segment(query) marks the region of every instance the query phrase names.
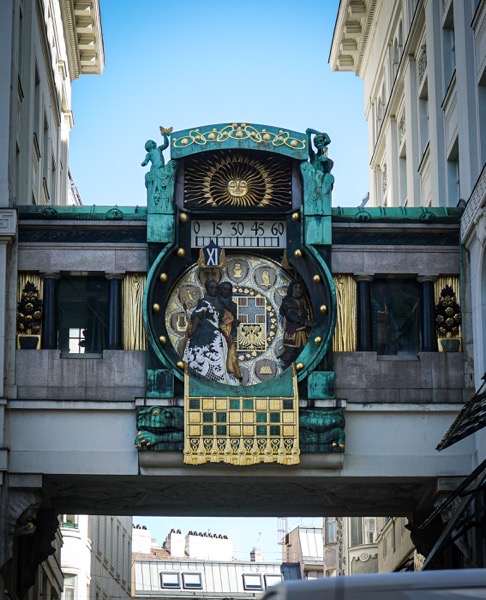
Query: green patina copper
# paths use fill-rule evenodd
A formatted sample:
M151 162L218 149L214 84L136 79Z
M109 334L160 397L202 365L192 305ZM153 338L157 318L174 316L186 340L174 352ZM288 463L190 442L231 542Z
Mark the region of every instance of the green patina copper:
M147 208L138 206L133 207L127 206L120 207L100 206L92 205L88 206L18 206L17 209L19 220L86 220L127 221L147 221Z
M334 388L335 380L335 373L332 371L314 371L308 375L308 398L317 399L330 399L335 398Z
M294 395L293 378L293 370L290 368L284 371L272 380L249 386L228 386L205 378L199 377L189 376L190 397L236 397L290 397Z
M328 245L332 244L331 197L334 179L330 172L333 166L333 162L327 155L327 147L331 141L328 135L313 129L306 129L308 139L309 161L302 162L300 166L304 185L304 202L303 206L305 243L311 245ZM317 151L313 150L311 137L312 133L314 137L314 145Z
M148 140L145 145L147 153L145 158L141 165L143 167L151 163L150 169L145 176L145 184L147 191L147 205L148 209L147 228L147 243L170 243L174 241L175 227L175 204L174 200L175 186L175 179L178 167L177 161L171 160L165 165L163 150L167 148L169 144L168 130L160 128L164 143L159 146L152 140Z
M174 398L174 377L172 369L153 369L147 368L146 381L146 398Z
M154 406L137 408L137 435L135 441L135 447L140 451L183 451L184 443L184 409L180 407L170 407ZM300 409L299 415L300 443L301 451L314 453L333 452L344 452L345 444L345 423L344 410L340 408L330 408L326 409Z
M307 138L303 134L286 129L257 124L237 123L210 125L174 132L171 137L171 157L175 159L206 151L234 149L260 150L282 154L300 160L308 160Z
M330 207L332 222L337 223L355 222L362 223L394 223L405 222L409 223L444 224L458 225L465 209L459 207L455 208L437 207L422 208L396 207ZM30 220L51 221L75 220L136 221L146 221L148 212L147 207L133 206L99 206L95 205L77 206L52 206L22 205L17 207L18 218L22 221ZM115 208L117 212L113 212Z
M458 224L465 209L458 207L454 208L440 207L418 207L414 208L404 207L369 207L368 206L355 208L349 207L333 207L331 211L333 222L339 223L344 222L374 223L395 222L420 223L429 224Z
M184 412L182 408L176 407L165 407L155 406L153 407L142 407L137 409L137 436L135 442L135 447L142 451L150 450L153 451L182 451L184 444Z
M345 423L344 410L341 408L332 408L326 409L322 408L320 409L301 409L299 416L299 425L300 429L299 434L301 452L310 452L314 453L325 452L344 452L345 448Z

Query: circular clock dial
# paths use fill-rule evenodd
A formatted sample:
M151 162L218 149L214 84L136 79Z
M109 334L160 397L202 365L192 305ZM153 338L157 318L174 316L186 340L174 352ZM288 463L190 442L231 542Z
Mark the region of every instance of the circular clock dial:
M169 339L179 356L183 356L186 342L186 329L192 314L198 303L206 293L204 285L207 279L216 278L219 283L230 282L233 290L232 300L236 304L238 325L233 328L232 335L242 376L242 385L254 385L273 378L282 371L283 367L279 358L283 350L282 342L284 325L278 311L292 278L278 263L259 256L242 254L227 256L226 266L222 269L206 271L196 265L184 273L173 287L167 303L165 318Z

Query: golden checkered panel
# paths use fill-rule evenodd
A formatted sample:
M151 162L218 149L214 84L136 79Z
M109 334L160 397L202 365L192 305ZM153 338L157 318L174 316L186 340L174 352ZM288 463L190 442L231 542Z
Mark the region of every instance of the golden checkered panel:
M275 462L283 464L299 464L299 441L298 394L293 397L279 398L236 397L185 397L185 439L184 462L188 464L201 464L207 462L224 462L237 465L249 465L264 462Z

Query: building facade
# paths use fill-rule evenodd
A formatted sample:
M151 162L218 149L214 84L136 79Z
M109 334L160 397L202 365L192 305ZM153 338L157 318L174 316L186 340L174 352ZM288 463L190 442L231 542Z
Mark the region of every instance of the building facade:
M75 600L82 597L92 600L109 600L130 597L131 585L131 541L132 521L131 517L72 515L60 515L60 529L63 539L63 545L61 555L61 567L64 579L63 600Z
M484 546L484 526L470 530L484 501L479 490L484 477L485 439L482 417L484 361L484 226L486 143L485 85L486 79L486 2L479 0L445 0L441 2L414 0L388 2L370 1L341 1L330 56L331 68L337 71L352 71L363 79L365 115L368 122L370 166L370 204L374 206L421 207L425 212L430 206L465 207L461 222L462 259L460 300L463 310L462 344L464 349L464 388L477 391L466 404L457 420L450 424L437 448L440 452L466 439L473 440L472 473L459 487L444 494L443 501L418 530L411 529L412 540L421 554L429 557L425 564L426 568L449 553L449 559L458 550L465 565L483 564ZM470 502L461 503L458 497L467 489L470 493ZM430 535L422 535L427 527Z
M26 511L24 489L32 489L28 483L11 475L8 456L9 441L5 436L5 374L13 365L7 357L15 345L15 327L11 328L4 300L13 291L7 273L17 263L17 223L15 207L22 205L56 205L79 204L69 170L69 134L73 124L71 97L71 83L83 74L100 74L105 67L99 1L33 0L7 0L0 5L0 78L2 85L0 92L0 221L2 225L0 244L0 287L2 300L0 304L0 425L0 478L2 505L0 512L0 595L3 599L5 586L13 598L28 586L33 597L59 598L63 589L58 554L51 555L51 546L36 540L36 550L28 561L25 555L19 565L12 556L12 540L20 534L9 523L11 516L16 520L23 515L27 524L36 511ZM47 535L60 548L61 540L56 515L37 511L38 524L27 529L29 535L42 536ZM26 541L19 539L14 552L22 554ZM19 493L6 495L7 488L17 489ZM46 560L41 571L36 570L36 564ZM39 501L29 499L30 506L39 506Z
M316 579L325 575L324 570L325 565L323 551L324 547L323 540L323 529L315 527L303 527L299 526L290 531L284 538L282 562L297 563L300 568L300 579Z
M267 562L253 553L253 559L245 561L235 560L232 555L232 544L226 535L195 532L190 531L186 536L179 531L173 530L168 534L162 547L157 546L146 529L134 527L133 575L132 598L192 598L196 595L201 598L216 599L231 598L255 598L268 588L281 582L283 578L280 563Z
M0 571L11 597L19 596L17 572L30 573L51 551L50 541L56 537L58 514L162 514L267 515L406 516L418 530L439 500L472 470L481 439L466 438L437 454L437 443L473 393L471 313L478 314L477 294L468 302L461 261L460 224L464 209L441 200L417 204L411 190L435 188L441 157L431 140L419 184L413 166L404 165L409 203L394 204L391 164L382 161L384 148L393 156L392 128L377 131L377 179L372 204L385 189L387 205L344 209L332 207L332 148L327 134L309 128L305 133L247 123L208 124L179 132L161 131L162 142L147 141L147 207L67 207L66 170L61 168L62 138L52 141L51 119L41 113L46 94L34 84L44 73L31 54L27 145L27 164L15 149L17 95L2 103L2 123L10 132L2 156L3 221L0 274L5 290L1 312L3 386L0 403L1 517ZM60 45L67 56L67 83L81 73L102 69L102 48L98 4L82 2L71 2L53 6L19 1L6 4L8 53L17 53L24 30L48 40L49 10L57 19ZM355 48L359 42L341 36L368 31L358 46L367 50L383 31L372 22L390 8L390 3L342 2L333 47ZM453 298L451 331L459 342L462 304L462 343L452 352L440 351L435 309ZM18 67L7 66L12 93L19 94ZM409 2L399 5L426 11L427 23L434 3ZM463 566L461 555L450 555L443 564ZM475 547L474 562L484 564L484 548ZM25 557L38 544L43 550L29 562ZM49 93L56 98L56 78L51 72ZM408 9L408 25L424 22ZM15 181L26 163L33 172ZM201 349L216 346L214 361ZM413 135L406 156L416 155ZM207 312L213 315L194 336ZM364 21L346 23L347 13ZM427 92L432 97L439 85L436 81ZM215 309L224 326L215 327ZM216 283L230 284L224 295ZM392 116L381 107L382 122Z

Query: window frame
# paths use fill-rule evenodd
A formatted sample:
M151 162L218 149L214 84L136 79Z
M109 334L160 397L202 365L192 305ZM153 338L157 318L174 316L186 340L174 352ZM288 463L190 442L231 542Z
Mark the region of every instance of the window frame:
M254 590L264 590L263 585L262 578L261 574L257 573L246 573L242 574L244 591L245 590L249 591ZM258 587L258 585L251 584L250 582L247 582L247 578L251 578L258 579L260 583Z
M278 573L269 573L264 575L265 589L267 589L272 586L277 585L283 581L283 579L282 574ZM269 583L269 579L273 579L271 578L278 578L279 580L278 582L274 583Z
M159 573L160 581L160 585L161 589L181 589L181 580L180 573L175 571L161 571ZM168 577L169 575L177 580L177 584L172 584L168 582L164 583L164 576Z
M203 589L202 574L201 572L182 572L182 585L183 589L188 589L201 590ZM194 584L186 581L186 577L197 577L199 582L198 584L194 583Z

